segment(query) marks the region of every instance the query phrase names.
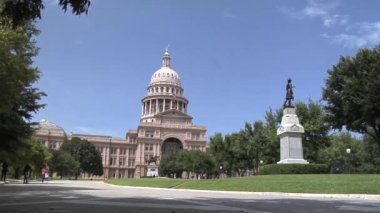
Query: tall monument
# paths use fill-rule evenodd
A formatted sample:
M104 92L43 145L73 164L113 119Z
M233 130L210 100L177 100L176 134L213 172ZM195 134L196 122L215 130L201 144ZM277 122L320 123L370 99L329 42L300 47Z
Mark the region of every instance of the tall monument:
M277 134L280 138L280 160L277 164L308 164L308 162L303 159L303 155L302 138L304 132L304 128L299 122L298 117L296 113L296 109L291 100L294 100L293 91L292 81L289 77L286 89L286 99L284 104L283 115L281 122L281 126L277 130Z

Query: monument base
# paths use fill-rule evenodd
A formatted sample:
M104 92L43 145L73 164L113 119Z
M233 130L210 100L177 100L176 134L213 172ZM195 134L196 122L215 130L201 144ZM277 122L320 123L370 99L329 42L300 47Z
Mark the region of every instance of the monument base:
M284 159L279 161L279 162L276 163L278 164L309 164L309 162L303 159L295 159L287 158L289 159Z

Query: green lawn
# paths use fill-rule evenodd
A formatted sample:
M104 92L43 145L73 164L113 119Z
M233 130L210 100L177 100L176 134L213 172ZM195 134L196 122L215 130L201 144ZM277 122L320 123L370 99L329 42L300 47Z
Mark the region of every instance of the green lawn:
M360 175L352 174L350 175L271 175L248 177L221 179L199 180L178 179L158 178L128 179L117 179L105 181L108 183L118 185L169 188L191 189L210 190L237 191L264 192L284 192L301 193L354 194L380 194L380 175Z

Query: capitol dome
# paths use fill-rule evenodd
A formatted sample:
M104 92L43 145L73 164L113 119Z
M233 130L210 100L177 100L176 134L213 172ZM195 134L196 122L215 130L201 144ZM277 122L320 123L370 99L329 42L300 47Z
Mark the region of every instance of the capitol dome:
M180 78L177 72L171 68L170 61L170 55L167 49L163 57L163 63L162 67L153 74L151 78L150 85L163 84L170 84L174 85L181 86L181 83Z
M45 119L42 119L41 121L37 123L36 127L35 127L39 133L45 133L52 134L65 135L65 132L63 128Z
M151 78L150 83L147 89L147 94L142 100L142 111L141 122L152 122L156 119L154 117L158 114L171 110L175 110L181 112L185 114L187 113L188 100L184 97L183 93L184 91L181 85L181 81L179 76L177 72L171 67L170 60L171 60L170 55L167 48L162 59L163 59L163 63L161 68L154 72Z

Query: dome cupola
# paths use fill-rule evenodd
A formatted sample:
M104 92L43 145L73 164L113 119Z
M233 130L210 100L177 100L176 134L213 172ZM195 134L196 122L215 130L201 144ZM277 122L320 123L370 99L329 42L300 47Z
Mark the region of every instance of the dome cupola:
M169 84L174 85L181 86L181 83L180 78L177 72L171 68L170 59L170 55L168 51L168 49L166 49L165 54L164 52L162 67L153 74L151 78L150 85L161 84Z

